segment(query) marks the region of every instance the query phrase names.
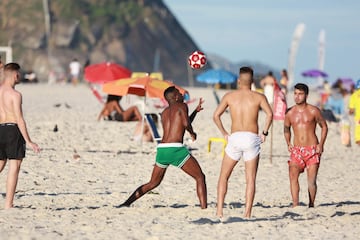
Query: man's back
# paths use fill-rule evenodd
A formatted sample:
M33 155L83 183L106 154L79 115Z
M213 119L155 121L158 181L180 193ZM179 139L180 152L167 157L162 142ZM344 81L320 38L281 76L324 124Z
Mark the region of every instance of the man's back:
M188 123L187 110L187 106L183 103L173 103L175 104L171 104L162 112L161 116L163 129L163 136L162 143L169 143L178 142L182 143L183 141L183 137Z
M231 132L241 131L245 131L252 132L256 134L258 133L258 116L260 108L266 108L267 104L265 96L256 92L252 91L249 89L240 89L229 93L225 96L226 102L229 107L232 121Z
M20 93L8 86L2 85L0 87L0 123L17 123L16 114L15 116L14 102L17 98L21 98L21 97Z

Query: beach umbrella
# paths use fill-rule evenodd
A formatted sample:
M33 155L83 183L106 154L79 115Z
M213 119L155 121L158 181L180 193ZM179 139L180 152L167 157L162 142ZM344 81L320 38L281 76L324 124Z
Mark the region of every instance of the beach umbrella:
M181 87L176 85L169 81L152 78L148 76L144 77L134 78L127 78L114 81L108 82L103 85L103 92L113 95L124 96L130 94L152 98L157 98L164 99L164 90L171 86L175 86L180 92L183 96L187 91Z
M129 78L131 75L131 71L128 69L118 64L110 62L104 62L102 63L94 64L87 66L84 70L84 74L85 80L89 82L90 83L101 84L123 78Z
M302 76L307 77L311 77L315 78L322 77L327 78L328 76L329 75L325 72L320 70L315 69L312 69L302 72Z
M210 84L215 84L219 83L224 84L229 84L235 82L238 77L237 75L229 71L222 69L211 69L199 74L196 78L196 80L199 82Z
M122 79L105 83L103 86L103 92L107 93L112 95L123 96L130 94L140 96L144 96L143 115L143 119L145 119L145 114L146 98L155 98L164 99L164 90L171 86L175 86L179 90L182 95L189 94L186 90L179 86L178 86L171 82L165 80L161 80L153 78L149 76L144 76L146 77L132 78ZM143 134L144 122L142 120L141 131Z
M340 82L341 80L342 86L342 87L348 91L349 93L351 90L352 86L355 86L355 81L354 83L353 79L349 78L339 78Z

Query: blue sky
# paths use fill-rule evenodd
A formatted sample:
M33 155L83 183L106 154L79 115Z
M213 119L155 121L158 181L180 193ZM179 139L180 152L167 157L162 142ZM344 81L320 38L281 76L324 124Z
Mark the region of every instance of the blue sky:
M278 69L287 68L289 47L296 25L303 22L306 26L305 31L299 46L295 66L295 82L303 81L302 71L318 67L318 44L319 32L324 28L326 37L325 50L325 65L324 69L329 75L328 81L333 82L339 77L350 77L355 81L360 79L360 0L345 0L341 1L335 0L256 0L250 1L232 0L163 0L196 43L205 53L215 53L234 62L245 60L262 62Z

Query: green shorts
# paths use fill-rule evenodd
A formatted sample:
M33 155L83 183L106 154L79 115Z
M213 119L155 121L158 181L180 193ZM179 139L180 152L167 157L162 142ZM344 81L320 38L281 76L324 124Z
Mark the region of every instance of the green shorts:
M161 143L157 145L156 164L159 167L163 168L167 168L170 164L176 167L181 168L190 157L190 154L187 148L181 143Z

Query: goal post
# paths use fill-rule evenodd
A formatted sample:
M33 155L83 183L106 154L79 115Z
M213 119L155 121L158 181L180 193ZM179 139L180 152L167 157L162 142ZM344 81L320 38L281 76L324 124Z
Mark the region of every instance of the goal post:
M2 62L6 63L4 64L9 63L13 61L12 48L13 47L5 46L0 46L0 55L3 52L5 52L5 60Z

